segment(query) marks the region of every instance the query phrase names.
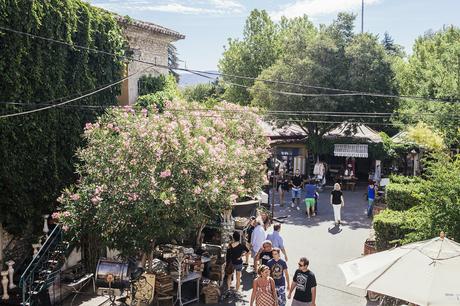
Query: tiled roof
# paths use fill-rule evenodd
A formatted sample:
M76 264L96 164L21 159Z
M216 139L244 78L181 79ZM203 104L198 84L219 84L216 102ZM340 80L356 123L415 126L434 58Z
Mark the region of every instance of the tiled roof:
M338 126L324 135L325 138L341 138L348 137L365 140L375 143L381 143L382 139L378 132L367 126L361 123L355 123L355 124L344 122Z
M115 15L116 20L120 23L126 25L130 25L143 29L162 34L174 37L177 39L184 39L185 35L181 34L178 32L159 25L150 22L142 21L134 19L124 17L119 15Z
M290 125L286 125L282 127L277 127L275 123L262 121L261 123L261 127L263 128L265 136L267 136L273 139L274 138L302 138L306 136L307 136L300 126L294 124Z

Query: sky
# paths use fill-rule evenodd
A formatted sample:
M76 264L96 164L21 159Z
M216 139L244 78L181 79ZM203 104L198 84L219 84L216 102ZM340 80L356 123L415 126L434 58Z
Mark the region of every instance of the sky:
M200 70L217 70L217 66L229 38L241 38L245 21L251 10L256 9L265 9L275 21L282 16L290 18L306 14L316 25L323 24L330 24L340 11L351 12L357 14L355 30L359 33L361 25L361 0L254 0L250 1L236 0L86 0L91 4L122 15L128 15L132 18L159 24L184 34L186 38L175 43L177 47L182 67ZM411 53L412 46L416 38L429 30L439 30L445 25L451 25L460 26L460 0L364 0L365 5L364 18L364 31L381 36L387 31L393 38L395 43L402 45L407 53Z

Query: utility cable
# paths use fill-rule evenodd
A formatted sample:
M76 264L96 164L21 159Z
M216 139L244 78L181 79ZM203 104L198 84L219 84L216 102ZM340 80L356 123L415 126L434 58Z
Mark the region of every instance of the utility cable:
M14 117L28 114L42 111L62 106L68 104L72 102L77 101L95 94L110 88L129 79L147 69L151 67L147 67L143 69L133 73L119 80L101 88L95 90L91 92L75 98L56 104L51 105L32 110L31 110L15 113L3 115L0 116L0 119L5 118Z
M307 94L303 93L282 91L278 90L265 89L263 90L284 95L307 97L330 97L353 96L366 96L373 97L396 98L410 99L435 102L442 102L447 103L460 102L459 100L454 100L450 101L445 99L421 97L419 96L399 95L365 92L310 85L301 83L273 80L261 79L256 77L252 77L236 75L214 72L210 72L184 68L171 67L166 65L162 65L143 60L137 59L124 55L120 55L109 52L88 47L70 43L63 41L41 36L16 30L0 25L0 29L6 31L35 38L44 40L55 43L66 45L70 47L76 48L112 56L124 59L138 62L169 70L182 71L200 75L204 77L205 74L251 80L255 81L259 81L267 83L271 83L289 85L324 90L344 92L340 94ZM224 80L226 83L243 88L249 89L252 87L227 81ZM207 78L213 79L211 76Z

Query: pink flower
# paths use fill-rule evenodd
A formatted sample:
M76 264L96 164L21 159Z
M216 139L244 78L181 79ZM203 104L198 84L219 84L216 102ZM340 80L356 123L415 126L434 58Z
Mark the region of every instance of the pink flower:
M199 186L196 186L194 190L194 193L198 195L199 194L201 194L202 190Z
M53 218L51 219L58 220L60 218L61 214L58 212L54 212L55 213L52 213L51 217Z
M72 194L70 197L70 199L74 201L78 201L80 199L80 195L78 194Z
M70 216L70 212L66 211L64 213L63 211L63 215L66 217L69 217Z
M244 145L245 143L246 142L242 139L239 139L236 141L238 145Z
M202 136L201 137L200 135L198 139L201 144L207 143L206 142L206 137Z
M102 191L102 188L99 186L97 186L95 190L95 195L99 195Z
M91 202L95 205L96 205L102 201L102 198L98 196L93 196L95 197L91 198Z
M243 176L247 173L246 172L243 168L240 172L240 175Z
M219 192L218 188L214 188L212 191L214 192L212 193L218 193Z
M63 225L62 228L63 231L66 232L69 230L69 226L67 225Z
M92 123L86 123L85 126L85 130L91 130L93 127Z
M108 124L107 125L108 130L109 129L113 129L113 125L114 124L110 123Z
M135 201L137 201L139 199L139 195L136 193L130 193L132 194L128 194L128 200L132 202Z
M161 172L160 175L161 178L165 178L171 176L171 172L168 168L167 170Z
M145 117L147 116L148 112L148 110L144 108L141 110L142 115Z

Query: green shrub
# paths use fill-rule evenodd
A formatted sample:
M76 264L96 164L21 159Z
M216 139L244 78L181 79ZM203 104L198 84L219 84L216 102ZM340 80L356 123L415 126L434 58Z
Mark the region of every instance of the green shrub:
M386 250L396 245L400 244L405 235L408 231L404 228L405 222L405 212L397 211L387 209L374 217L373 227L375 231L376 239L376 246L378 251Z
M139 88L139 96L155 93L159 91L163 91L166 85L166 77L163 75L156 76L148 75L144 75L139 78L138 84Z
M390 183L386 188L386 202L389 209L401 211L407 210L411 208L420 204L422 199L422 191L423 187L421 183L410 183L406 184L402 183Z
M423 179L421 177L417 176L411 176L395 175L391 175L390 177L390 181L391 183L402 184L408 184L419 183L423 182Z

